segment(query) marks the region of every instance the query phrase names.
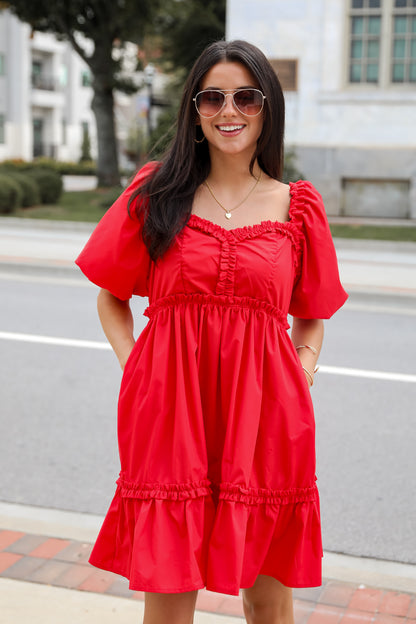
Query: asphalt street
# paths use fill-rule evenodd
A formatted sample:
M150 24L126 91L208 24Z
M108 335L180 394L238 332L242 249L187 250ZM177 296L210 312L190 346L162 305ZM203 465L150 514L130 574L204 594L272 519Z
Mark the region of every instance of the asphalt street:
M97 319L95 301L97 290L69 265L73 257L74 240L86 236L85 232L66 234L73 243L66 245L64 236L52 231L49 246L35 230L30 251L23 252L14 245L10 251L10 237L1 238L0 286L3 304L0 309L1 380L0 501L97 514L104 514L113 494L119 467L116 438L116 402L121 374L115 357L107 346ZM416 498L415 483L416 465L414 416L416 370L414 356L416 345L415 325L416 301L408 279L405 285L371 288L358 278L346 306L326 324L325 344L321 357L321 369L313 389L317 426L318 481L321 495L325 550L389 560L416 563ZM137 298L134 304L137 334L147 321L141 316L146 302ZM415 270L410 259L390 250L405 270ZM373 265L387 263L385 254L379 258L373 254ZM356 252L352 260L358 265L367 259ZM42 244L36 257L36 240L41 238Z

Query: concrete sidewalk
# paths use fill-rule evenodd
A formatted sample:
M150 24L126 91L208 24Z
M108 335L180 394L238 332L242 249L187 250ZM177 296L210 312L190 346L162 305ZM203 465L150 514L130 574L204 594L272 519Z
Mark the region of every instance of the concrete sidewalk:
M334 239L338 257L341 279L347 291L372 292L416 296L416 243L406 242L372 241L353 239ZM73 263L93 229L95 224L23 219L3 216L0 220L0 263L15 268L56 268L77 270Z
M126 580L113 574L95 569L87 563L92 544L102 521L102 517L83 514L4 503L0 503L0 623L5 624L73 624L140 623L143 613L143 593L130 591ZM416 566L324 553L324 583L318 588L294 590L295 624L355 624L371 622L382 624L416 624ZM243 621L242 598L200 590L197 603L196 624L236 624Z

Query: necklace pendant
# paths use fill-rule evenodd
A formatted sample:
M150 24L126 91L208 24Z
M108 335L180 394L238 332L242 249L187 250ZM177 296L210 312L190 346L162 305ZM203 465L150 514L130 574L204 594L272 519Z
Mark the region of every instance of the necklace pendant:
M231 216L231 212L227 212L229 211L225 212L225 217L228 219L230 219L232 215Z

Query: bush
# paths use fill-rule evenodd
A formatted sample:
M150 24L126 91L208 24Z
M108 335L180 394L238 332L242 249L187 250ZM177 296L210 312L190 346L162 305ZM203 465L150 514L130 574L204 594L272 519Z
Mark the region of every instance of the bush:
M19 159L14 159L6 160L0 163L0 168L6 168L9 170L16 170L20 172L25 172L32 169L43 168L52 169L63 175L96 175L97 171L95 163L92 161L80 163L70 162L63 162L44 157L38 157L33 161L29 162Z
M55 170L62 175L96 175L97 171L95 163L91 160L82 162L82 163L58 161L44 157L40 157L35 159L32 163L28 163L31 169L41 167Z
M15 209L19 207L22 197L22 192L17 182L3 173L0 173L0 214L9 214L15 211Z
M30 207L36 205L40 203L40 194L39 187L36 181L31 176L26 173L18 173L14 171L13 172L9 171L8 174L9 179L13 180L17 183L21 190L21 201L20 205L24 208Z
M39 167L27 171L27 173L37 184L39 188L41 202L44 204L52 204L57 202L62 194L63 186L61 175L52 169L48 169L45 167Z
M21 171L27 170L30 164L25 161L21 159L8 159L10 160L5 160L0 163L1 170L5 168L9 170L10 169Z

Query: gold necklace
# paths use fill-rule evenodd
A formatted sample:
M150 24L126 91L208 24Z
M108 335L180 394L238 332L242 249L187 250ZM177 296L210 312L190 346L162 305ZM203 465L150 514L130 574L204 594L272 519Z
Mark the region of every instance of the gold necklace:
M262 175L262 171L260 168L260 173L258 178L257 178L255 183L248 193L237 205L230 209L225 208L221 203L216 197L212 189L205 179L204 184L207 188L213 198L220 207L224 210L225 214L225 218L230 219L232 215L231 213L243 204L254 191L259 183Z

